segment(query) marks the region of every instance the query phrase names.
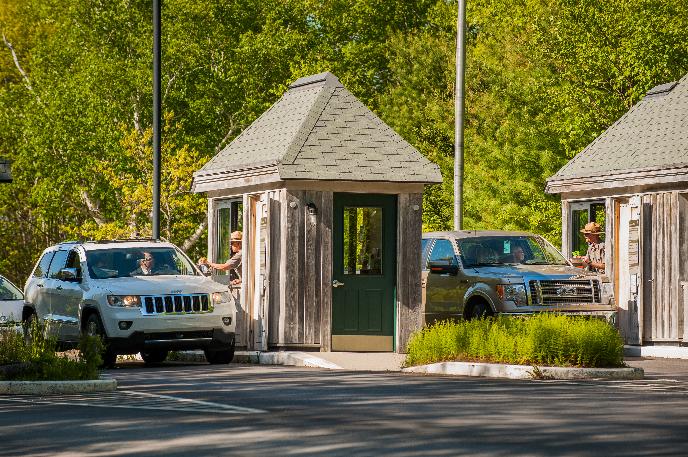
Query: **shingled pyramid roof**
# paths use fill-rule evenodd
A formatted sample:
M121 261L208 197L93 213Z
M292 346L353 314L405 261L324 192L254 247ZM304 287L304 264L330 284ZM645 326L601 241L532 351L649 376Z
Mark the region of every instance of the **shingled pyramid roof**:
M665 174L668 169L678 170L688 167L688 74L679 81L660 85L648 91L647 95L548 180L548 191L556 190L557 185L573 181L579 182L584 178L598 177L605 180L616 180L618 185L624 184L620 176L647 176L657 172ZM588 180L592 183L597 180Z
M204 182L254 175L261 170L263 174L275 172L280 180L320 180L375 181L415 183L440 183L442 179L438 166L431 162L397 134L345 88L333 74L327 72L299 79L290 85L282 97L194 175L194 191L204 191Z

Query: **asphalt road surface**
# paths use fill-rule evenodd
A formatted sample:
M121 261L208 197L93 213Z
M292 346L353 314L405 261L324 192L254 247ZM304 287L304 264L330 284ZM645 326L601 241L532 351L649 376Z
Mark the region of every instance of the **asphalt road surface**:
M0 396L0 455L43 456L91 455L102 456L137 455L189 456L196 455L282 456L299 455L367 455L424 456L466 455L601 456L609 455L688 456L688 382L683 378L657 376L637 381L522 381L472 378L432 377L394 373L349 372L277 366L238 365L218 366L170 363L152 369L133 363L106 372L117 379L120 387L116 393L48 397Z

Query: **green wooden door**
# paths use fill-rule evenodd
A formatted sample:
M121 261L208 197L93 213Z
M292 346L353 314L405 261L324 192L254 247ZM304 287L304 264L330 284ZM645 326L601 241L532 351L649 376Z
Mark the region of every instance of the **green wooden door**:
M396 195L356 194L335 193L333 203L333 228L332 351L394 351L394 307L396 283L396 260L397 200Z

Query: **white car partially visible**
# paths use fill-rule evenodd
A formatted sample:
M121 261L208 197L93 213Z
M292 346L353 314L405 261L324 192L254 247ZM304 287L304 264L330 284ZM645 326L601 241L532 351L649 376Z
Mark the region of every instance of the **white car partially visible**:
M22 313L24 305L24 295L19 289L4 276L0 275L0 329L7 328L20 330L22 321Z

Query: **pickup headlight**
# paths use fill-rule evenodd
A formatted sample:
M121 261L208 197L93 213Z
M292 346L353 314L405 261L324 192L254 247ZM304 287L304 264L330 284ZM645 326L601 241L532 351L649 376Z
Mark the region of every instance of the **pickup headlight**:
M123 307L141 307L141 302L140 297L135 295L108 295L107 298L108 303L110 306Z
M496 290L498 295L502 301L510 301L514 302L518 306L523 306L527 305L527 299L525 285L523 284L509 284L507 285L497 285Z
M215 292L211 294L211 296L213 305L216 305L220 303L226 303L230 302L230 296L229 292Z

